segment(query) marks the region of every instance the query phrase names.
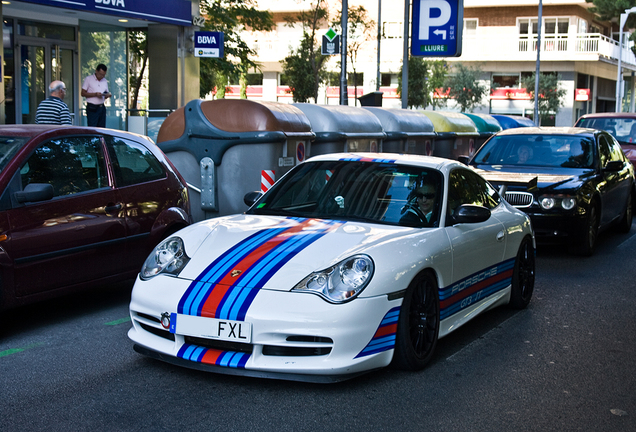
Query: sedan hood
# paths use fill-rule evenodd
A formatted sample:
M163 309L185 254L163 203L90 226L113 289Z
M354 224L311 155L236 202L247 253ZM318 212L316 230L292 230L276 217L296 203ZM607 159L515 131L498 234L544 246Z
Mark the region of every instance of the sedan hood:
M248 215L235 215L201 222L180 232L186 244L186 252L192 259L178 277L207 284L234 285L238 283L246 287L288 291L312 272L325 269L354 254L367 252L377 244L393 237L402 235L411 228L329 220Z
M520 186L524 186L529 190L536 188L543 189L550 188L555 189L565 187L577 187L581 182L582 178L588 177L595 172L591 169L559 168L547 168L531 167L481 166L475 170L490 182L496 185Z

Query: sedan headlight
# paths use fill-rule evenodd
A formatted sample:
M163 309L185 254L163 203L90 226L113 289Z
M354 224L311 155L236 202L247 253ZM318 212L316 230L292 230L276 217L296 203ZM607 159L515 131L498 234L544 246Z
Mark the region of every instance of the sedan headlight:
M576 198L571 196L565 195L556 195L552 196L543 196L539 198L539 203L542 209L546 210L550 210L556 208L561 208L565 210L570 210L576 207L577 202Z
M190 260L186 253L182 239L179 237L171 237L158 244L150 254L144 263L140 272L140 276L143 280L147 280L159 274L165 274L177 276Z
M371 258L365 255L356 255L346 259L335 265L327 269L313 273L296 285L292 290L298 292L309 292L319 295L329 302L334 303L343 303L353 299L367 286L373 275L374 269L374 264Z

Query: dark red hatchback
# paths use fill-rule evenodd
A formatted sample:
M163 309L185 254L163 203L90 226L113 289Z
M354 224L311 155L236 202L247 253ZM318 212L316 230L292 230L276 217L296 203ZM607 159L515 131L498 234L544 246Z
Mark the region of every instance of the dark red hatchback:
M0 128L0 309L22 305L91 286L134 278L147 256L161 239L191 223L189 200L185 181L157 146L147 137L109 129L42 125L13 125Z

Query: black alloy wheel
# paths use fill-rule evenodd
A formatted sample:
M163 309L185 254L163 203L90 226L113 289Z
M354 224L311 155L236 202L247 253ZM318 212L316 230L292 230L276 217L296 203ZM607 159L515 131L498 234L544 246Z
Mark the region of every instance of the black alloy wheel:
M627 200L625 211L622 218L619 222L617 227L619 232L624 233L628 233L631 229L633 218L633 194L631 191Z
M599 215L598 208L595 202L592 202L587 211L587 216L584 231L581 236L581 240L578 249L573 249L574 252L584 256L591 256L594 252L597 242L599 227Z
M406 292L399 317L394 358L393 362L396 367L405 370L420 370L426 365L433 355L438 339L440 319L440 312L438 286L435 276L430 272L426 272L419 275L410 285Z
M527 307L532 297L535 279L535 251L531 238L525 238L522 242L519 248L516 259L512 278L511 297L509 305L513 308L518 309L523 309Z

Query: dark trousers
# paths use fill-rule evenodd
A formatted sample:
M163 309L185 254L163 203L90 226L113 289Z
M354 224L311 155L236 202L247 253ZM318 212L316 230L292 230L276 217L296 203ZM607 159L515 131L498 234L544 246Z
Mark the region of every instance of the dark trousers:
M102 104L98 105L87 103L86 108L87 125L89 126L106 127L106 107Z

